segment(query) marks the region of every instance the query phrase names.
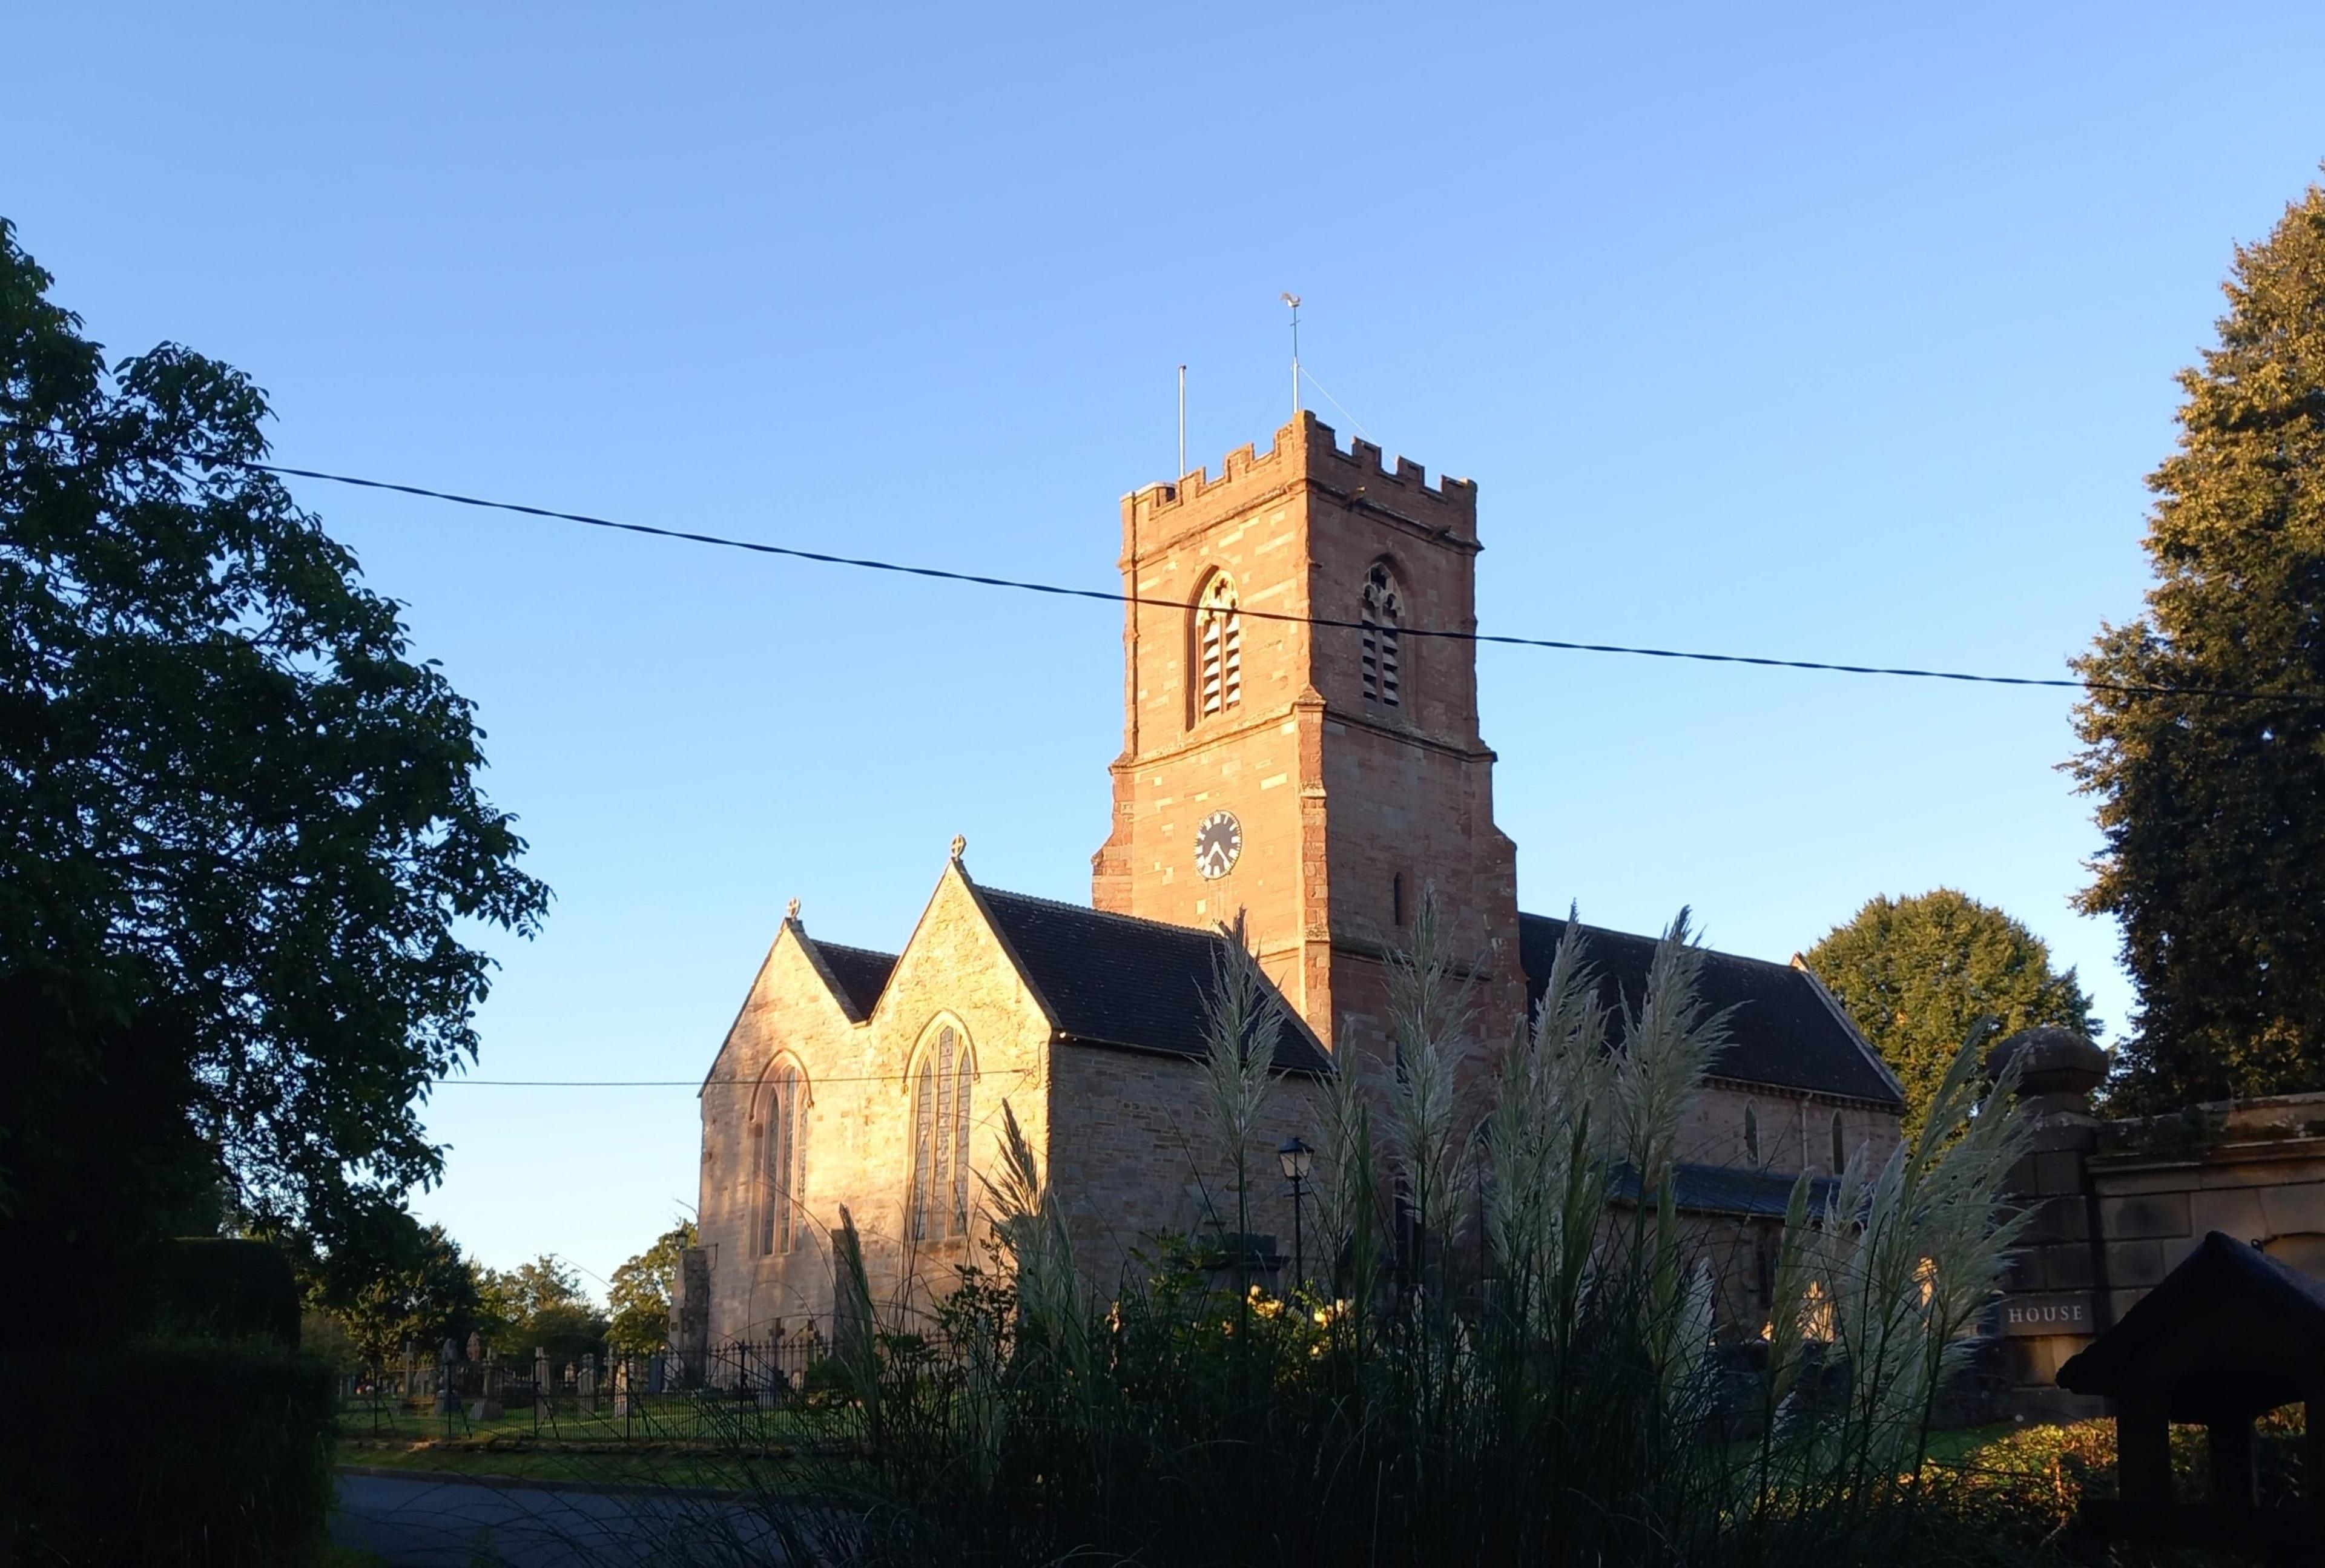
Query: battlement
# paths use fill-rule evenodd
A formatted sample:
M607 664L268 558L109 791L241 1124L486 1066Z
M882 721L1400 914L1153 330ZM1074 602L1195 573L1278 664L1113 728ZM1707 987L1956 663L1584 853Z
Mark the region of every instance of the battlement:
M1440 475L1439 486L1430 487L1424 465L1401 456L1389 467L1379 445L1358 438L1343 452L1332 428L1304 409L1292 422L1278 429L1270 448L1263 453L1249 443L1226 454L1218 478L1200 468L1172 483L1152 484L1124 497L1125 521L1133 526L1151 521L1168 530L1175 514L1190 510L1205 522L1220 511L1232 511L1254 491L1305 479L1429 527L1446 529L1467 539L1476 537L1476 486L1474 481Z

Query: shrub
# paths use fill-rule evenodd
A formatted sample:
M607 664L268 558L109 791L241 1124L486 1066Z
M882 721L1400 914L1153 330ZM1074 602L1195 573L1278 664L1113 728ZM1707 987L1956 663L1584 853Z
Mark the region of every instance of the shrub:
M172 1335L222 1340L266 1339L289 1348L299 1344L301 1312L300 1293L289 1258L278 1247L262 1240L187 1237L169 1243L158 1257L155 1329Z
M140 1564L267 1568L319 1562L332 1495L333 1371L323 1359L262 1340L236 1341L152 1341L111 1352L0 1358L0 1378L14 1394L0 1447L0 1517L12 1522L16 1562L92 1568Z

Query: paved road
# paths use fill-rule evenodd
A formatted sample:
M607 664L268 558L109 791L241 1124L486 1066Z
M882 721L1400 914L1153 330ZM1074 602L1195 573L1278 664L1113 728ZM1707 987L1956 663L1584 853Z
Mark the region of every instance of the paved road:
M394 1568L548 1568L574 1564L644 1568L650 1564L769 1564L784 1559L768 1520L743 1504L716 1496L640 1489L603 1489L417 1474L341 1471L330 1533L334 1543L377 1554Z

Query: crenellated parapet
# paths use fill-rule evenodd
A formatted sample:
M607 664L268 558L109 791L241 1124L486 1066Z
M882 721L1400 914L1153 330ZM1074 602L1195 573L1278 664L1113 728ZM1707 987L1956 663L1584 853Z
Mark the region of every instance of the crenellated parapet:
M1279 431L1264 452L1250 443L1227 453L1218 477L1200 468L1175 482L1150 485L1123 498L1125 538L1151 547L1298 483L1318 487L1356 506L1378 510L1432 531L1475 541L1477 490L1473 481L1444 476L1431 487L1424 465L1404 457L1387 461L1380 446L1357 437L1341 450L1334 429L1305 410Z

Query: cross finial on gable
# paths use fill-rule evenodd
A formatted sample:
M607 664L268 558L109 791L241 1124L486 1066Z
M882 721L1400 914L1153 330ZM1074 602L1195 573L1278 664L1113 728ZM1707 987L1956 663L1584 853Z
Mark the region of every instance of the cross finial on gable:
M950 858L955 862L959 862L964 856L968 841L965 835L956 834L950 842Z
M797 922L801 913L801 900L794 896L788 901L785 918L789 922Z

